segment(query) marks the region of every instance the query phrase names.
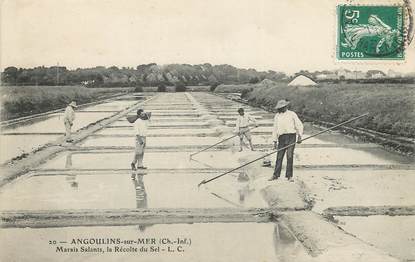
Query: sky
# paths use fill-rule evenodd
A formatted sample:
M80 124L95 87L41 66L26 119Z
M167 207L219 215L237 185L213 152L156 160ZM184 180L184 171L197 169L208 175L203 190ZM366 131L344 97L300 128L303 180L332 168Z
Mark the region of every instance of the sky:
M354 70L380 69L386 71L390 69L400 72L415 71L415 42L407 48L405 61L340 62L335 60L336 40L336 5L340 3L335 0L320 0L316 1L304 0L0 0L0 69L10 66L25 67L61 65L70 69L100 66L136 67L137 65L154 62L158 64L180 63L197 64L203 63L220 64L229 64L243 68L254 68L260 70L273 70L293 73L302 70L315 70L343 68ZM377 0L377 2L389 3L388 0ZM360 0L360 4L364 4L366 0Z

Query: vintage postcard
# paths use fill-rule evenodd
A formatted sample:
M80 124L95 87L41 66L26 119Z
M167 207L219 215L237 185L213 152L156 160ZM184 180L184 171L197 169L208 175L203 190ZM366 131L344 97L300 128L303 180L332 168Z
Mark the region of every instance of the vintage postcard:
M415 261L415 87L414 0L258 0L174 0L0 0L0 261L33 262L42 261L109 261L266 262L360 262Z

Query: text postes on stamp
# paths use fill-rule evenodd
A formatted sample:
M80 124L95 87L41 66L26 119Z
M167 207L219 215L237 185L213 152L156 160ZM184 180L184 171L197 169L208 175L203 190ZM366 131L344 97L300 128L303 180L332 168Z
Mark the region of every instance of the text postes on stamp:
M337 8L338 33L337 44L337 59L342 60L400 60L404 59L404 27L403 6L371 6L349 5L342 5Z

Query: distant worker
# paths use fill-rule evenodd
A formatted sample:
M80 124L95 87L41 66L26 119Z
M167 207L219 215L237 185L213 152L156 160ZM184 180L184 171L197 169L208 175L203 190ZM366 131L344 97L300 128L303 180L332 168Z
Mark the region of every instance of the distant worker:
M144 151L145 151L146 144L146 140L148 125L148 121L150 118L150 113L145 113L142 109L138 109L137 112L137 119L134 123L135 145L135 149L133 161L131 165L132 170L141 169L147 169L147 167L143 166Z
M278 152L277 155L275 168L273 176L269 180L277 180L280 176L282 165L283 160L285 152L287 152L287 156L286 177L290 182L293 182L293 162L295 143L297 140L297 143L301 143L303 132L303 125L295 112L288 110L289 101L284 100L279 100L276 106L277 112L274 118L274 121L272 137L274 142L274 148L280 149L289 145L294 144L289 147Z
M258 126L256 120L251 116L247 113L245 113L243 108L239 108L238 110L239 116L237 116L236 123L235 132L237 132L239 136L240 140L240 153L243 149L243 136L244 138L245 136L249 143L251 150L254 151L254 148L253 148L251 135L249 129L249 123L252 122L256 127Z
M64 116L65 133L65 136L66 142L73 142L73 140L71 137L71 129L73 125L73 123L75 119L75 113L74 108L77 108L76 102L74 101L73 101L66 107L65 111Z

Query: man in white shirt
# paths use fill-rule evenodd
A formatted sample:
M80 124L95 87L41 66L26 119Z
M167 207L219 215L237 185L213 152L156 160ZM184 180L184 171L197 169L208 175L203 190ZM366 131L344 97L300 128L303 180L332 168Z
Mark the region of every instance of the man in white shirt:
M71 128L75 119L75 115L74 108L78 107L77 106L75 101L72 101L66 108L65 110L64 117L65 132L65 136L66 142L73 142L73 139L71 139Z
M274 143L274 148L280 149L289 145L294 144L289 147L278 152L277 155L275 168L273 176L269 180L277 180L280 176L282 164L285 152L287 152L287 156L286 177L290 182L293 182L293 162L295 143L297 140L297 143L301 143L301 138L303 134L303 125L296 113L287 109L289 102L285 100L280 100L275 107L278 111L274 118L273 133L272 135Z
M239 108L238 110L239 116L237 116L236 123L235 132L237 132L240 138L240 148L239 152L243 150L242 146L243 144L243 137L245 136L249 143L251 150L254 151L254 149L252 143L251 135L249 129L249 123L251 122L256 126L258 126L255 119L247 113L245 113L243 108Z
M141 109L137 110L137 114L139 117L134 123L133 125L135 137L135 151L133 161L131 165L132 170L136 170L136 168L141 169L147 169L143 164L144 153L146 145L146 140L148 125L149 116ZM137 168L136 166L137 163Z

